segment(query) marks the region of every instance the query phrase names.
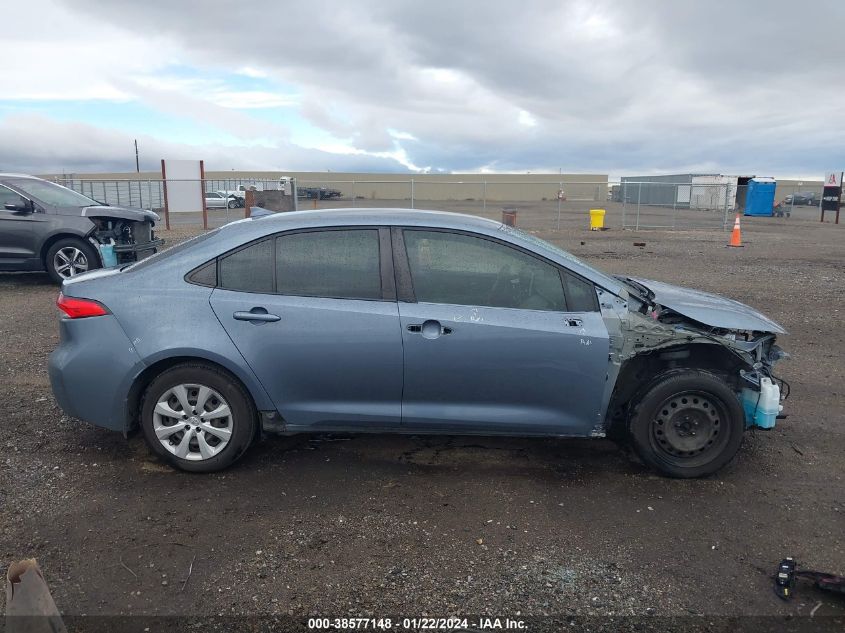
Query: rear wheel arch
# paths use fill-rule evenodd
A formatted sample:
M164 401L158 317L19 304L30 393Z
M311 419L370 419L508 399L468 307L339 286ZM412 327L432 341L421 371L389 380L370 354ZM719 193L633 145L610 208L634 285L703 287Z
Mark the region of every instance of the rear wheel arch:
M127 398L127 432L138 428L141 409L145 392L154 379L166 371L175 367L182 366L196 365L217 371L225 375L242 390L257 413L258 409L254 395L244 380L228 368L217 362L205 358L194 356L175 356L161 359L146 367L134 380L129 390Z

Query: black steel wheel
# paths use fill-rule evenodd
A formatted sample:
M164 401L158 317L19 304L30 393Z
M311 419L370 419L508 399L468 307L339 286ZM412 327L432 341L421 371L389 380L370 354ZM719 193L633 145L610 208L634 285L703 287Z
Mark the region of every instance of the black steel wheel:
M664 474L681 478L705 476L716 472L732 460L741 445L745 425L743 410L737 397L729 385L713 374L699 370L680 370L658 378L637 403L630 421L629 432L635 449L642 460Z

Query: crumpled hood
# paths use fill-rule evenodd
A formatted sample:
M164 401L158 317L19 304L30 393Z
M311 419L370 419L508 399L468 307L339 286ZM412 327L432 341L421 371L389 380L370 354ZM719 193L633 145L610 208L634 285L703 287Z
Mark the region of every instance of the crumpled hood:
M645 279L630 278L653 292L655 302L689 318L712 327L740 330L750 330L777 333L787 333L783 327L756 310L744 304L722 296Z
M116 206L97 205L82 208L82 215L86 217L97 217L116 218L134 221L143 221L148 220L154 222L160 221L160 216L152 211L135 208L122 207Z

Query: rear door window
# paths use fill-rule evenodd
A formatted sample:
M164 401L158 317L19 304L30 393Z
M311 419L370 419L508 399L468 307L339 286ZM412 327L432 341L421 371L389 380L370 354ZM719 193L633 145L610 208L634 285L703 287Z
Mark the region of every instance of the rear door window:
M378 231L374 229L352 229L294 233L276 237L276 287L278 293L289 295L373 300L382 298Z
M378 229L346 229L289 233L257 242L219 258L217 286L225 289L247 292L272 293L296 296L375 300L382 298ZM202 283L192 278L195 283Z

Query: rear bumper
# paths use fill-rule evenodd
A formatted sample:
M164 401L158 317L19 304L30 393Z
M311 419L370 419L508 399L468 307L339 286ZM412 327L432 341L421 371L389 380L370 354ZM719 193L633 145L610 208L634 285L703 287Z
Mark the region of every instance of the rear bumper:
M127 426L127 399L130 388L135 378L145 366L113 314L96 317L73 319L62 318L60 322L60 345L50 354L48 369L53 394L62 410L68 415L107 429L124 432Z

